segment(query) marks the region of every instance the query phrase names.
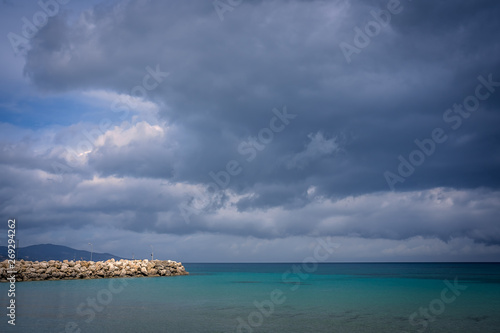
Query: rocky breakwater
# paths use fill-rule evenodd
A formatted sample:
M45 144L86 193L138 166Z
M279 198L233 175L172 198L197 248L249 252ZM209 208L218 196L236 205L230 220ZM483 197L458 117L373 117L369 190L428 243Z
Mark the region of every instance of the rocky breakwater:
M47 261L27 261L21 260L15 262L15 269L12 268L10 263L6 260L0 263L0 282L6 282L11 275L10 271L15 271L16 281L62 280L65 279L84 279L107 278L130 277L147 277L170 276L188 275L182 263L169 260L165 261L157 260L150 261L146 260L122 260L116 261L112 259L107 261L100 261L96 262L90 261L57 261L53 260Z

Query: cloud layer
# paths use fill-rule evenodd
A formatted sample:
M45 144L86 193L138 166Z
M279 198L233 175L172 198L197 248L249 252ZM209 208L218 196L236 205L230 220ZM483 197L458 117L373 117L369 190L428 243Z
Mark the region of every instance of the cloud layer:
M2 216L19 217L27 234L56 235L86 230L86 237L96 237L93 231L110 228L129 240L132 235L162 235L166 237L200 237L213 244L249 238L254 247L264 241L290 249L314 237L339 237L358 246L364 238L380 250L377 259L393 258L395 244L415 244L400 249L401 257L428 260L431 254L421 247L447 246L449 256L459 244L470 247L470 258L480 259L499 249L500 171L500 83L500 44L498 37L500 6L494 1L441 3L401 2L387 24L380 22L377 34L367 28L383 10L398 4L394 1L247 1L219 15L210 1L183 2L130 0L98 3L83 10L70 5L55 16L30 40L30 50L24 55L24 73L31 86L25 96L1 97L0 195ZM417 142L429 142L437 128L446 139L427 152ZM359 49L346 59L340 43L346 43ZM482 98L473 112L467 104L477 97L478 85ZM262 253L240 257L242 261L263 260ZM30 113L37 114L42 125L36 127L28 120ZM360 254L345 258L369 258L369 252L360 248ZM110 250L124 252L127 246L116 243ZM400 178L390 186L386 172ZM466 103L461 110L453 105Z

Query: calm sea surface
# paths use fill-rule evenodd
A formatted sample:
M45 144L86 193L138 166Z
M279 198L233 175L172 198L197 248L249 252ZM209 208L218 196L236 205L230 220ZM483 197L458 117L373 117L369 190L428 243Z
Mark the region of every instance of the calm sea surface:
M166 278L144 278L23 282L16 284L16 327L7 324L8 284L0 284L1 317L0 332L246 332L500 332L500 264L324 264L303 266L299 264L183 264L192 275Z

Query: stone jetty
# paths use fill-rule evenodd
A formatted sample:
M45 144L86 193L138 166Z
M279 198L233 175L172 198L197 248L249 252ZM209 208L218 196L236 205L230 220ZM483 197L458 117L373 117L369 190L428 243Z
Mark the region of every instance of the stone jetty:
M12 271L15 271L16 282L21 281L57 280L72 279L85 279L131 277L148 277L188 275L182 263L169 260L165 261L159 260L122 260L116 261L113 259L105 261L57 261L53 260L47 261L28 261L20 260L15 262L15 269L11 268L10 263L6 260L0 263L0 282L8 282L7 278L12 276Z

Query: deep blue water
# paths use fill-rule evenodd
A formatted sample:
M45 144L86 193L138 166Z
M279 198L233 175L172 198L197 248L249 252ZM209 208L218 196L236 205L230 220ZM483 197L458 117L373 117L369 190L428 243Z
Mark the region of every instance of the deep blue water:
M0 298L3 310L0 332L65 332L66 327L69 332L406 332L500 332L500 264L459 263L419 264L331 264L307 265L286 263L278 264L183 264L192 275L176 277L22 282L16 284L16 327L7 324L7 283L0 284Z

